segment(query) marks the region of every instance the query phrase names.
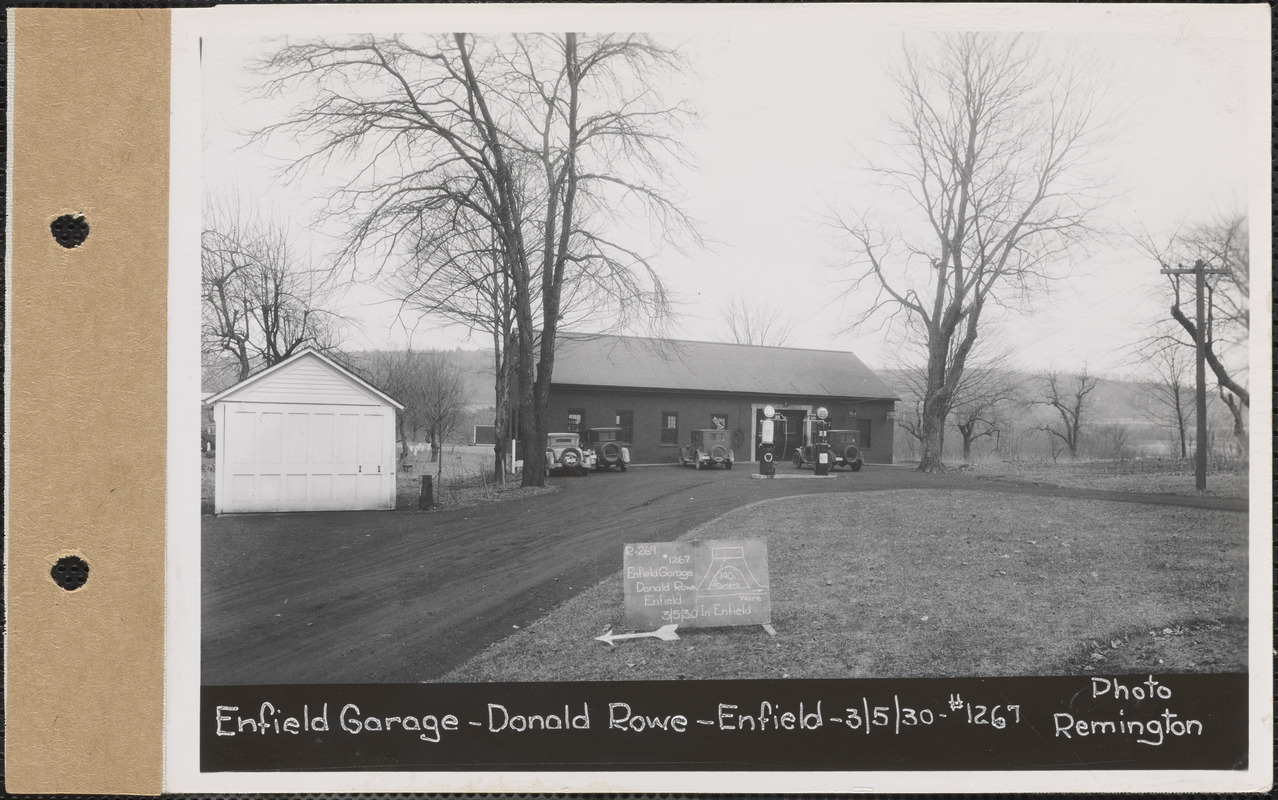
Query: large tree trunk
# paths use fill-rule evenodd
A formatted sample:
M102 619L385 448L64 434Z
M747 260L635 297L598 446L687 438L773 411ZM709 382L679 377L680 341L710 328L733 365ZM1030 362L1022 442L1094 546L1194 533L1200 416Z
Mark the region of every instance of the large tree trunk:
M535 402L536 390L532 355L534 351L530 325L521 322L519 336L520 343L516 373L518 377L520 438L523 460L523 471L521 481L523 487L544 487L546 465L545 456L546 434L545 423Z
M949 363L949 336L937 332L928 346L929 356L927 379L920 418L922 452L918 472L942 472L946 470L942 460L945 425L950 409L951 397L949 384L957 382L956 370L961 371L963 365ZM961 351L959 357L965 356L965 351Z
M512 351L517 345L513 337L494 331L494 346L495 386L494 449L494 475L504 485L506 472L507 444L510 437L510 404L509 391L512 368Z
M925 400L921 420L921 437L922 452L918 472L941 472L946 470L942 458L946 411L945 404L933 398Z

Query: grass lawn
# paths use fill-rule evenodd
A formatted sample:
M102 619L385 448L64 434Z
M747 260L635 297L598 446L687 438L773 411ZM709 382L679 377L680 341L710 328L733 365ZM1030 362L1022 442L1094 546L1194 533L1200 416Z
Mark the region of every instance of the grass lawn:
M905 490L772 500L736 510L689 533L684 539L767 538L775 639L758 627L685 630L677 642L633 638L610 647L593 637L623 628L622 583L618 572L444 677L441 681L523 681L982 676L1098 673L1243 671L1246 667L1247 594L1245 514L1134 504L987 493Z

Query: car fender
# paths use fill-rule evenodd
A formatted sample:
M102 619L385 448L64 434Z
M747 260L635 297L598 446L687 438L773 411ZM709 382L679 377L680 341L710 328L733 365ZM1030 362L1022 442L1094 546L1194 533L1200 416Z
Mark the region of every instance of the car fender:
M628 447L622 447L622 462L627 464L630 463L630 452Z

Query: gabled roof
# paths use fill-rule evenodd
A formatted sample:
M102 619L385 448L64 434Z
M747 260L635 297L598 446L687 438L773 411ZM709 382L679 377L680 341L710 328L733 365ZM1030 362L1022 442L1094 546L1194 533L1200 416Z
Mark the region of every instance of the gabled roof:
M899 399L895 392L850 351L817 350L562 332L558 333L552 384L624 388L702 391L764 395L812 396L869 399Z
M313 348L307 348L280 362L260 371L240 382L203 400L206 405L222 400L255 385L304 359L314 359L376 397L389 403L399 410L404 410L403 405L348 369L342 366Z

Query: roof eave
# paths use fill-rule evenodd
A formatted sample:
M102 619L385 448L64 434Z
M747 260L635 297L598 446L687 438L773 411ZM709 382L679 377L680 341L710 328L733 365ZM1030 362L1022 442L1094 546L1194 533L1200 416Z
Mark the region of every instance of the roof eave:
M313 348L307 348L290 357L255 374L203 400L202 405L210 405L221 400L230 395L244 389L309 354L315 356L330 367L349 377L362 387L393 406L400 412L406 407L354 373Z
M834 399L864 401L887 401L898 402L901 398L894 396L821 394L790 391L783 392L755 390L692 389L688 388L590 384L582 384L559 382L552 379L551 386L556 388L598 391L628 391L650 393L672 392L705 395L711 394L722 395L807 397L829 397Z

